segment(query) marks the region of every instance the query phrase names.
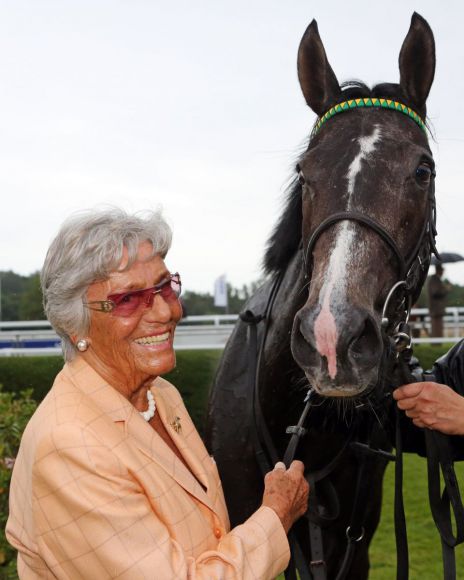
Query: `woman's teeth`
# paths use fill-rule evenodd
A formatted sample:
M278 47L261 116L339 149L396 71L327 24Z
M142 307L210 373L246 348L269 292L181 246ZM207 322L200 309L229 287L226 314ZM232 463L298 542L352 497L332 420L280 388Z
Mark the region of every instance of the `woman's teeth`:
M171 332L166 332L166 333L158 335L151 336L139 338L134 341L135 342L139 344L153 344L163 342L169 339L170 333Z

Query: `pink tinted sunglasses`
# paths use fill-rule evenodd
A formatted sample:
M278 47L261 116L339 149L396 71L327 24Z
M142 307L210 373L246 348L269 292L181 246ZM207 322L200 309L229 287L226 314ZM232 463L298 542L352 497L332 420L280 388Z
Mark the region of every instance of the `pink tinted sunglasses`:
M89 309L106 313L111 312L114 316L123 317L127 317L132 315L138 311L141 306L148 308L152 306L155 295L159 294L165 301L170 302L176 301L180 295L181 291L181 281L179 273L174 273L151 288L116 294L109 295L106 300L97 301L93 301L83 304Z

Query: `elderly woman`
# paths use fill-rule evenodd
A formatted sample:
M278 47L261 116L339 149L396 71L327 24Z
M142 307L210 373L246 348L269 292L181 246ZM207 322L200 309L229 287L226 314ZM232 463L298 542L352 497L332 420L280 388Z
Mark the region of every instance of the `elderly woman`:
M62 339L66 364L25 430L12 478L7 538L18 551L18 571L21 579L46 578L97 579L272 578L285 569L290 555L286 535L293 522L306 511L308 491L301 462L294 462L287 471L282 463L266 476L262 506L245 522L231 531L216 465L207 452L175 388L159 376L175 367L173 341L176 324L181 316L179 275L169 273L164 261L172 237L169 228L157 212L141 218L116 210L82 214L67 221L49 248L41 277L47 317Z

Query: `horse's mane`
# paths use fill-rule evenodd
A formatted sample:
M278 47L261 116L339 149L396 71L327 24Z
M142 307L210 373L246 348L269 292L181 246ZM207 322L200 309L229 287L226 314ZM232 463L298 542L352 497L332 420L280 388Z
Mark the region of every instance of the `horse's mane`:
M269 274L282 272L296 252L301 242L302 216L301 198L302 194L302 188L295 175L286 190L286 199L283 212L268 241L263 262L264 272ZM373 97L397 100L413 108L398 84L386 83L378 84L371 88L359 81L352 80L342 83L340 97L332 105L351 99ZM425 110L420 112L425 119ZM312 131L308 146L310 146L312 138Z

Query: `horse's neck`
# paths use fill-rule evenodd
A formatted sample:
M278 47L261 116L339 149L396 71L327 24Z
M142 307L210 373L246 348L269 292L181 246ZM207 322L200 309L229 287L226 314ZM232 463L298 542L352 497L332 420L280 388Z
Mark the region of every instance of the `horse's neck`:
M280 285L271 310L265 323L267 327L267 334L264 353L266 364L273 366L277 364L280 357L287 359L291 354L291 335L294 317L306 300L308 283L305 279L301 249L295 255L284 272L280 274Z

